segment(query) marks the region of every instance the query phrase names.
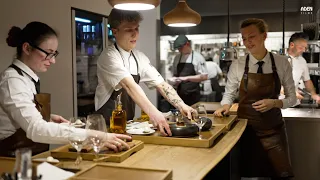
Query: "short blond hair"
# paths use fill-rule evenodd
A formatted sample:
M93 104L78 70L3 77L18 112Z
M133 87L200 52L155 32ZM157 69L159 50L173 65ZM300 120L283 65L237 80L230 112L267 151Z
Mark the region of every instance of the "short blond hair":
M240 26L240 29L247 27L251 25L255 25L259 30L261 34L262 33L268 32L268 26L266 22L262 19L254 18L250 18L248 19L247 19L243 21L242 22Z

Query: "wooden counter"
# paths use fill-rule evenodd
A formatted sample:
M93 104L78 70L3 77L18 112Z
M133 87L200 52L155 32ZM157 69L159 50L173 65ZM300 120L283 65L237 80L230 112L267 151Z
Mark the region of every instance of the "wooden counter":
M223 159L230 151L238 141L246 127L247 120L238 120L234 124L231 130L219 137L212 148L196 148L173 146L157 145L145 144L143 149L136 153L126 160L120 163L114 163L106 162L103 164L110 164L120 166L125 166L143 168L168 169L173 169L173 180L194 180L201 179ZM69 161L61 161L61 168L75 168L74 161L67 160ZM83 161L80 165L80 169L89 168L94 163L91 161ZM33 157L36 158L46 157L50 155L49 151Z

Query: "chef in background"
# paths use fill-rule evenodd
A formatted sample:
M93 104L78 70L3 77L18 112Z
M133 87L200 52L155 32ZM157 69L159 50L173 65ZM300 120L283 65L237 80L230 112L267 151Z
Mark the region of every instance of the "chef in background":
M320 101L320 97L316 92L313 84L311 80L310 81L309 69L306 60L302 56L303 52L305 52L308 46L307 45L308 39L309 39L308 35L302 32L297 32L292 35L289 40L288 57L289 55L288 60L292 68L293 77L295 85L296 95L298 100L296 104L293 106L297 106L300 104L300 100L304 98L298 88L301 87L305 87L306 90L311 94L311 98L317 102L319 105ZM300 83L302 82L303 84ZM283 90L282 93L283 95Z
M208 71L206 65L205 59L201 54L197 52L192 50L191 43L188 38L184 35L179 35L174 42L174 48L179 50L180 54L177 55L174 59L173 67L172 69L172 73L174 77L169 80L170 83L176 87L178 94L184 102L188 105L192 105L200 101L200 82L204 81L208 79Z

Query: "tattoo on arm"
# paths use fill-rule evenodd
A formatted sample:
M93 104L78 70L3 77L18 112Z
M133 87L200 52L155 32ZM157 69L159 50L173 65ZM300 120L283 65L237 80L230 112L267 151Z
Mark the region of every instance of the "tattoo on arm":
M170 101L173 104L171 105L176 105L181 102L182 102L181 98L178 95L172 86L166 84L162 84L161 87L162 90L164 94L166 99Z

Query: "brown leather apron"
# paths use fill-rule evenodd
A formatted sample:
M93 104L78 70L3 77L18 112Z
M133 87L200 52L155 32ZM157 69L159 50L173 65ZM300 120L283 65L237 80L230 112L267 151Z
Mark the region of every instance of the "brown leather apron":
M42 152L50 150L49 149L49 144L36 143L26 137L26 132L20 128L19 127L14 134L0 141L0 156L15 157L15 150L21 148L30 148L32 151L32 155L38 154ZM44 120L49 121L50 121L51 110L50 103L50 94L46 93L39 93L40 91L40 83L39 85L34 81L37 90L37 94L34 95L34 102L38 111L40 112ZM21 69L13 64L10 67L15 69L19 74L23 76L22 71Z
M118 91L116 91L114 90L111 96L107 102L98 110L97 109L97 113L102 114L105 119L107 126L110 126L110 118L112 114L112 112L115 108L115 102L117 97L121 92L121 100L123 109L126 111L127 115L127 120L131 120L134 118L135 114L135 103L126 91L122 88ZM139 66L136 58L134 54L131 51L131 55L133 56L137 66L137 75L135 75L131 74L134 80L138 85L140 80L139 70ZM116 49L117 49L121 56L124 63L124 59L116 43L114 45Z
M278 99L280 91L281 85L272 53L269 53L271 58L273 73L265 74L249 73L249 54L246 59L245 70L240 86L239 93L240 98L238 112L238 117L241 118L248 119L248 125L240 141L241 153L241 173L242 177L266 177L283 178L292 177L293 174L288 155L288 149L285 126L282 116L281 110L278 108L273 108L266 112L262 113L257 111L252 107L252 103L264 99Z

